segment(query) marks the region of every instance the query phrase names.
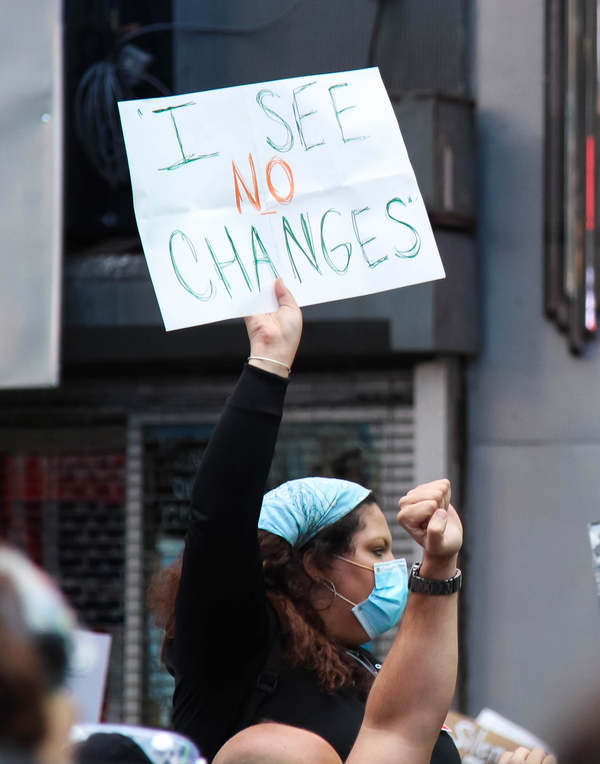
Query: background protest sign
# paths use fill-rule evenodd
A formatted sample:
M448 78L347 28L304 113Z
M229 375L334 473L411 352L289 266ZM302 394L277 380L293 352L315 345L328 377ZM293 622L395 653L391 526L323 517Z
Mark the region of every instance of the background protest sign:
M347 72L301 77L185 95L121 102L119 106L131 176L135 211L142 244L167 331L276 309L272 282L281 275L301 306L367 294L445 277L426 211L389 99L377 68Z

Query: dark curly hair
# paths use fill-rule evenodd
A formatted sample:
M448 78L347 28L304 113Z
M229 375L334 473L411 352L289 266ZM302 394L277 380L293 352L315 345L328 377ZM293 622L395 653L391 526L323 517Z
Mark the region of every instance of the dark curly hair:
M302 547L296 548L280 537L262 529L258 531L259 546L262 558L266 592L279 617L283 635L286 658L291 666L302 666L316 671L323 690L333 693L345 687L356 686L367 692L373 678L356 662L347 655L345 646L334 643L327 637L323 620L314 602L315 587L322 586L308 575L303 564L304 553L310 551L316 564L324 569L333 556L352 552L354 534L365 526L361 515L365 506L377 502L371 492L359 505L331 526L324 528ZM163 659L166 642L174 637L175 629L174 604L181 575L182 557L153 575L150 585L148 600L156 625L164 630Z

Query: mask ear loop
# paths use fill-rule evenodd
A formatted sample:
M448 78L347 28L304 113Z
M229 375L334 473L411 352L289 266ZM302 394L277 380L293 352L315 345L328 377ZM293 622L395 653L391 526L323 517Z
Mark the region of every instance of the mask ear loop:
M321 579L319 583L320 583L327 588L334 594L333 598L329 606L334 602L335 597L338 597L353 607L357 605L349 599L337 592L335 585L331 580L325 579Z
M361 568L374 572L374 568L352 560L346 558L336 554L335 553L334 557L340 560Z
M334 584L331 580L327 579L319 579L317 583L331 592L332 596L331 600L327 604L326 606L321 609L326 610L330 608L335 600L337 592Z

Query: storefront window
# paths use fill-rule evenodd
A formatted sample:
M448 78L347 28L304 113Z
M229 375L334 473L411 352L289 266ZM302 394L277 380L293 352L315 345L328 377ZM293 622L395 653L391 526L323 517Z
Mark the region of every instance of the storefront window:
M394 554L413 560L416 552L412 543L395 522L397 496L412 486L414 479L412 409L391 408L371 411L344 412L337 418L322 411L302 412L282 423L267 487L273 487L286 480L313 474L353 480L372 487L387 517L392 529ZM183 538L187 526L192 485L198 463L213 426L199 423L195 425L161 425L144 428L144 507L145 527L144 552L147 574L175 560L183 548ZM142 707L143 724L169 727L173 680L160 663L162 632L153 625L151 613L147 613L144 675L145 685ZM374 650L382 658L393 642L393 632L375 641Z
M545 144L545 310L547 315L567 337L570 350L577 355L583 352L586 342L597 333L597 308L600 291L596 234L597 202L597 130L599 106L597 102L598 58L597 0L546 0L546 121Z

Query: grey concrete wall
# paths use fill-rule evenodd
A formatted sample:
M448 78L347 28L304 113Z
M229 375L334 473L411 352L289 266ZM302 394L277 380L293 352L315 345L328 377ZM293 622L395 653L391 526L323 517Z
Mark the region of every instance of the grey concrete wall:
M0 288L0 390L58 386L62 268L62 137L63 133L61 11L60 0L26 0L9 6L3 5L3 15L0 27L0 97L3 107L0 119L0 230L2 234L2 251Z
M570 357L565 340L544 317L542 307L543 98L544 0L473 0L473 37L472 80L478 108L480 252L482 267L483 348L481 356L468 370L468 478L466 510L470 556L468 588L469 713L476 713L486 705L550 740L555 718L568 714L569 702L599 677L600 611L596 596L586 523L600 520L600 341L591 344L584 358Z

